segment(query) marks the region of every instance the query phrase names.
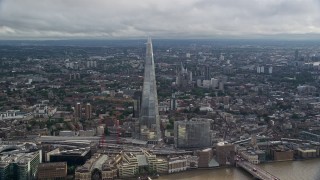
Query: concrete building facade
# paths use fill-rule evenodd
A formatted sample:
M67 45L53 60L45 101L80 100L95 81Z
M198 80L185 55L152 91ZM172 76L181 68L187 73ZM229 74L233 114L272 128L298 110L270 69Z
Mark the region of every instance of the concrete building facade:
M200 148L207 147L211 146L210 125L210 122L205 120L201 120L197 121L197 120L188 121L184 120L186 121L176 121L174 124L174 135L175 147L180 148Z
M65 162L58 162L54 163L43 163L39 164L38 169L37 179L41 180L45 180L52 179L50 180L62 179L66 179L67 175L67 163Z

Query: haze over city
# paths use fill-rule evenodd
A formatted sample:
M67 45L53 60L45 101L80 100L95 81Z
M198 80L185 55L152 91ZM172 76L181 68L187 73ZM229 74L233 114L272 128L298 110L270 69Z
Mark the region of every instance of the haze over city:
M115 1L107 0L0 0L0 39L102 39L108 39L143 38L150 36L157 38L175 39L180 38L275 38L298 39L319 39L320 27L320 1L316 0L198 0L117 0Z

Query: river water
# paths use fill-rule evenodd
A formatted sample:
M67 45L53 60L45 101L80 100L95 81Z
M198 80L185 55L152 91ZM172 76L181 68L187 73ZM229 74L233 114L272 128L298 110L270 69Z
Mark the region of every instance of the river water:
M269 172L282 180L320 180L320 159L311 159L313 160L295 161L277 162L262 164L259 165L261 168ZM159 178L161 180L172 180L170 179L177 180L251 180L255 178L245 171L239 168L217 168L219 169L198 170L200 169L195 170L178 173L168 175L164 175Z

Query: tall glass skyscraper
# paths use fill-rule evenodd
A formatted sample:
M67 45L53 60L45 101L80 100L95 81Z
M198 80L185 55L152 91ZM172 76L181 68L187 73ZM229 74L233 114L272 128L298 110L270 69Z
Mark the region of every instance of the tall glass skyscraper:
M160 122L158 106L158 102L156 82L155 73L155 68L153 54L153 50L151 38L148 38L146 45L146 54L144 70L144 78L142 94L141 110L139 122L140 124L140 139L146 140L157 141L161 139L160 126Z

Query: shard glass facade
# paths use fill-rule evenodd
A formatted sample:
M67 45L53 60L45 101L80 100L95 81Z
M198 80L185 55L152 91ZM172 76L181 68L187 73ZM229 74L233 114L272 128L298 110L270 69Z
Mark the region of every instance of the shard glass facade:
M153 132L153 135L151 136L148 135L147 139L154 139L152 140L160 139L160 122L158 106L157 88L156 84L155 69L153 54L153 50L151 38L148 38L148 40L146 44L146 54L144 70L144 78L142 94L141 110L140 117L140 129L141 135L143 131Z

